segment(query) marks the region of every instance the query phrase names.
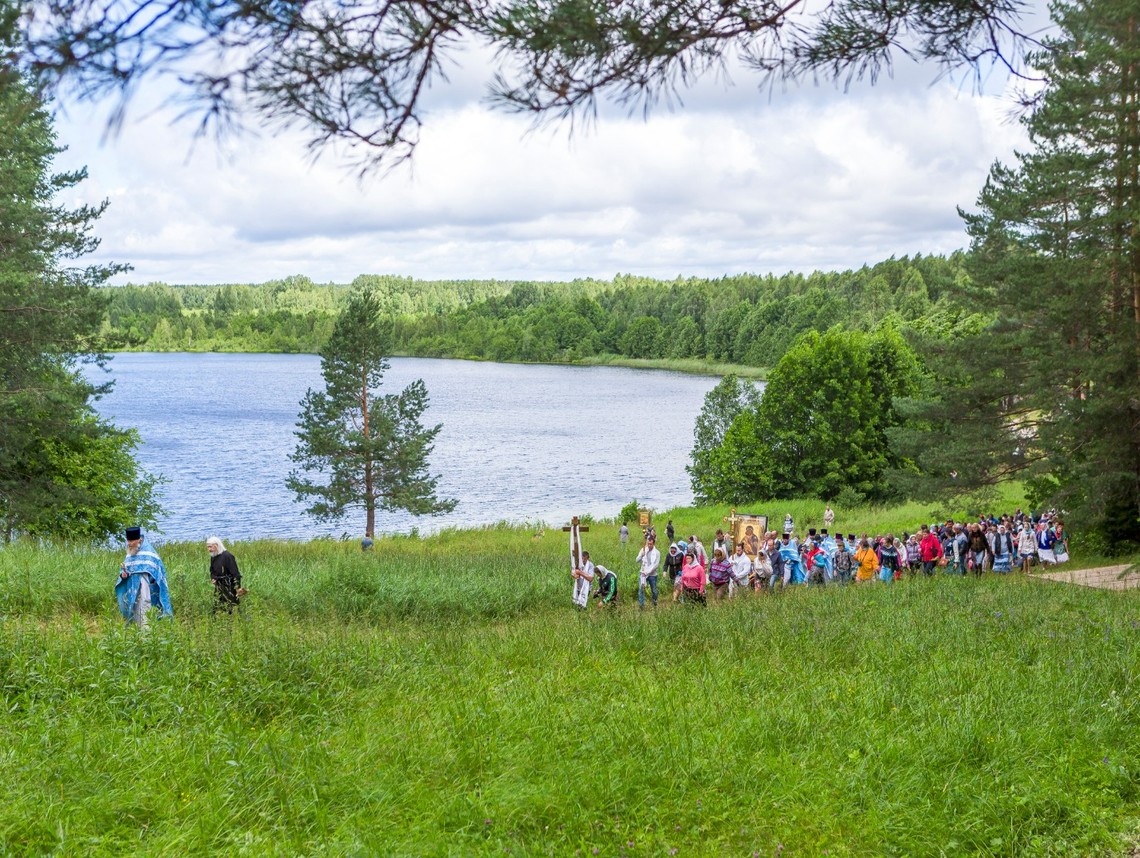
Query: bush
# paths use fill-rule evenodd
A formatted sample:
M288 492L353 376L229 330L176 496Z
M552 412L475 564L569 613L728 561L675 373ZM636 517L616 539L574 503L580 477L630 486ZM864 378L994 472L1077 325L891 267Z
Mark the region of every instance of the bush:
M639 519L639 502L635 499L622 508L618 515L618 519L619 523L637 522Z

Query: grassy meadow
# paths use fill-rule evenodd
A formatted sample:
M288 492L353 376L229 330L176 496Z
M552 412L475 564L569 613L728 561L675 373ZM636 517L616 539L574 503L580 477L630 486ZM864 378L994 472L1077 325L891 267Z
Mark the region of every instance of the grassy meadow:
M381 539L371 555L343 542L232 544L250 590L243 617L212 617L207 555L202 545L164 546L176 616L144 633L123 627L111 596L120 553L13 545L0 549L0 855L472 855L633 856L1130 855L1140 833L1140 595L1098 591L1011 575L794 590L696 609L667 603L643 613L636 608L634 547L621 552L614 523L593 524L583 540L595 559L619 572L622 592L616 611L572 609L564 534L556 528L498 528ZM843 529L900 529L925 517L916 507L837 521ZM679 531L709 534L728 510L674 510Z

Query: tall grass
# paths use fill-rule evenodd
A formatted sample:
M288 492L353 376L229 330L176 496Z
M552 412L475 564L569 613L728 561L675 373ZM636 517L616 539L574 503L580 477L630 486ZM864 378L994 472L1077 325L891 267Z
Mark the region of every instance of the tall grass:
M0 551L0 764L0 852L15 854L706 855L1123 855L1140 819L1140 709L1137 700L1140 606L1134 593L1100 592L1014 576L796 590L696 609L669 604L639 612L629 590L636 576L608 526L594 525L589 548L622 576L621 604L613 611L573 612L562 533L500 528L380 541L372 555L340 542L233 545L251 589L242 617L212 617L206 554L200 546L165 547L177 618L142 633L123 627L110 598L118 554L10 547ZM721 510L673 516L704 535Z

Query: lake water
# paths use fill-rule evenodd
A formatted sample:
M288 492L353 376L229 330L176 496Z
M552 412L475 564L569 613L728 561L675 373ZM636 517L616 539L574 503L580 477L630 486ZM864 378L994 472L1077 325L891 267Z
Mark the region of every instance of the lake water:
M424 425L442 424L428 470L439 477L439 494L460 501L452 514L418 518L402 513L377 513L377 533L496 523L500 521L564 524L574 515L612 517L633 498L657 510L688 504L693 500L685 467L692 445L694 421L717 378L627 368L544 366L394 357L381 393L396 392L417 378L423 378L431 398ZM168 478L159 495L167 512L160 521L161 540L194 541L215 533L225 540L267 537L298 539L363 534L364 512L355 510L335 526L314 522L286 487L300 401L309 388L324 388L317 355L122 353L110 362L115 389L95 406L117 426L137 428L143 441L137 455L145 470Z

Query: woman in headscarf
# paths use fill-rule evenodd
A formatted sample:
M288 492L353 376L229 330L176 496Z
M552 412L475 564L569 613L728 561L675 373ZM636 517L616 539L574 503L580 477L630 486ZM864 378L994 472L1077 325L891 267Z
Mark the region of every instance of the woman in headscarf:
M698 556L695 548L690 546L686 553L681 575L682 595L683 601L688 604L706 604L706 587L707 579L705 569Z
M239 606L241 581L241 575L234 555L226 549L219 537L211 535L206 541L206 546L211 558L210 563L210 577L215 589L216 601L214 607L214 614L221 610L231 615L234 609Z
M672 543L664 559L664 570L668 574L671 587L676 588L677 580L681 573L684 560L684 553L676 543Z

